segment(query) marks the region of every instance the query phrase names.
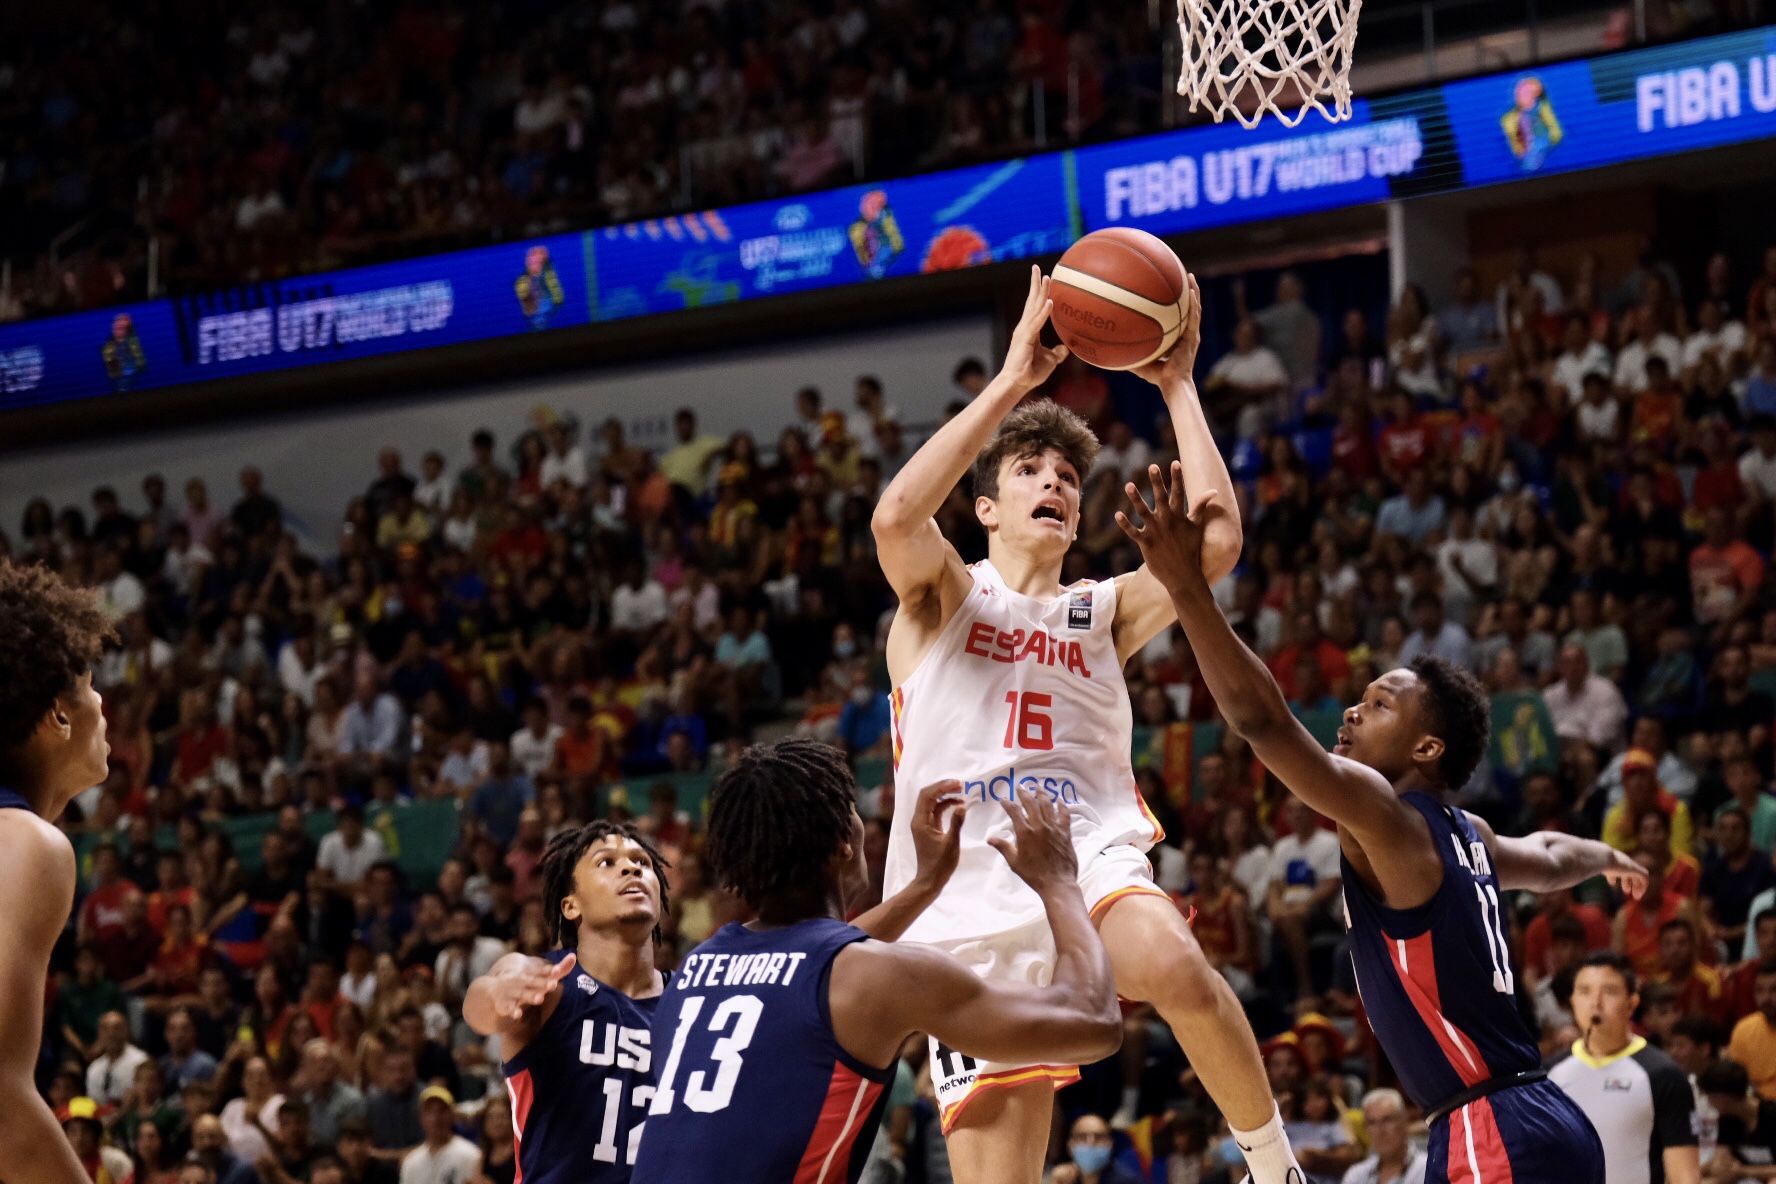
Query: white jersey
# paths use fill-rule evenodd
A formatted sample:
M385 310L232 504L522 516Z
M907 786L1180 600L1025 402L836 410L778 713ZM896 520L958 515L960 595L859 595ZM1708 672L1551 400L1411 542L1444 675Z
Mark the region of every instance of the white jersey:
M985 839L1012 834L1009 820L998 805L1016 794L1036 794L1065 803L1072 815L1072 836L1082 870L1104 849L1127 844L1145 852L1162 834L1138 793L1131 764L1132 711L1112 633L1118 593L1114 583L1082 581L1045 600L1011 591L990 561L971 566L972 588L913 673L892 692L896 801L885 872L885 893L904 887L917 871L909 824L919 788L950 778L961 780L968 803L959 867L938 899L908 928L906 941L945 942L1003 932L1043 915L1041 902Z

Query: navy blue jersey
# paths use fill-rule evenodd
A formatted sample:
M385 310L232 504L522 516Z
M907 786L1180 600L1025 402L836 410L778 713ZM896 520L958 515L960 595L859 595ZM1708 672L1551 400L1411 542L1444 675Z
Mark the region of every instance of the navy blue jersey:
M634 1164L653 1081L650 1024L659 997L635 1000L579 970L564 980L556 1009L529 1043L502 1063L514 1116L519 1181L530 1184L627 1184ZM568 951L558 949L546 957L558 964Z
M823 917L764 932L728 924L690 954L668 985L655 1016L654 1045L660 1057L658 1080L634 1181L643 1184L855 1184L880 1120L892 1069L863 1065L844 1051L834 1036L827 996L831 964L841 950L868 935L840 921Z
M1342 868L1345 909L1358 986L1368 1020L1408 1096L1426 1111L1486 1080L1540 1068L1538 1043L1518 1011L1498 885L1487 850L1467 816L1416 790L1401 797L1424 817L1443 865L1443 881L1429 902L1407 911L1387 908L1372 895L1346 860Z

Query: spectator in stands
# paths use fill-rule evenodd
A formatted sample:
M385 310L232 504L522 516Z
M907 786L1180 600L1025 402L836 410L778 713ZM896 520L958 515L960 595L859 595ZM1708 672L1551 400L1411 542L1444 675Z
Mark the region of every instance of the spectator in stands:
M1679 372L1682 366L1682 347L1676 337L1660 329L1657 314L1649 305L1635 310L1628 320L1630 335L1617 355L1612 378L1615 386L1620 390L1637 395L1647 388L1649 373L1647 367L1649 360L1656 357L1662 360L1668 374Z
M1689 568L1693 604L1698 622L1706 626L1725 624L1746 615L1755 601L1762 586L1765 573L1765 560L1744 541L1733 537L1731 512L1725 507L1715 507L1706 514L1704 540L1689 553Z
M419 1100L420 1089L412 1052L405 1045L398 1044L387 1049L383 1055L381 1084L366 1095L366 1120L374 1147L381 1158L398 1162L407 1151L424 1141L424 1133L420 1123Z
M1584 647L1568 642L1561 646L1556 663L1561 678L1542 692L1558 734L1564 740L1580 741L1598 749L1610 749L1621 742L1628 713L1627 705L1619 688L1601 676L1592 672Z
M347 805L338 813L336 829L322 837L315 865L339 888L349 890L365 879L371 867L387 858L387 850L382 838L377 832L366 828L362 809L354 805Z
M1412 606L1415 628L1406 638L1396 659L1401 665L1409 665L1421 656L1428 655L1446 660L1464 669L1469 668L1471 647L1468 633L1457 623L1445 619L1443 599L1426 591L1414 597Z
M1423 543L1429 536L1443 528L1446 520L1445 500L1433 491L1428 473L1416 467L1404 475L1404 490L1382 502L1375 519L1375 529L1378 536L1394 536L1413 546Z
M1776 1101L1776 959L1757 963L1754 986L1755 1011L1739 1020L1733 1028L1727 1053L1733 1061L1744 1068L1759 1096L1768 1101ZM1711 1098L1724 1114L1728 1113L1717 1100Z
M1452 352L1459 355L1475 352L1492 346L1498 341L1498 316L1496 307L1481 296L1477 276L1472 267L1462 266L1456 272L1456 294L1450 304L1437 315L1439 333Z
M1315 811L1298 798L1290 797L1285 808L1291 832L1278 840L1272 850L1267 913L1285 950L1299 993L1307 997L1315 993L1310 961L1310 941L1316 934L1327 931L1333 923L1331 903L1341 889L1341 867L1337 837L1322 827Z
M1746 1067L1731 1060L1722 1060L1708 1067L1697 1079L1696 1088L1718 1115L1717 1145L1709 1166L1709 1178L1725 1180L1753 1178L1746 1173L1776 1163L1776 1105L1761 1089L1754 1094Z
M1068 1131L1067 1144L1067 1161L1058 1166L1049 1178L1052 1184L1136 1184L1138 1178L1113 1161L1114 1141L1110 1128L1103 1118L1095 1114L1087 1113L1075 1119Z
M168 1012L162 1034L168 1049L159 1061L169 1089L175 1092L182 1091L189 1081L212 1081L218 1070L217 1060L198 1046L196 1021L190 1009L181 1007Z
M563 729L550 721L547 706L541 698L533 696L525 701L523 709L524 726L510 736L509 751L513 762L524 776L533 780L548 770L554 759L556 748L563 734Z
M301 1068L296 1081L296 1096L306 1105L309 1118L310 1144L315 1150L332 1149L338 1141L346 1123L362 1122L367 1111L364 1096L357 1088L341 1079L337 1052L327 1040L318 1038L307 1042L301 1053Z
M338 752L345 761L345 771L352 778L366 782L380 765L397 757L405 730L406 719L398 700L384 690L373 673L360 672L355 679L353 698L343 711Z
M1644 749L1630 749L1622 764L1622 799L1608 810L1603 821L1602 839L1621 850L1633 850L1638 842L1642 818L1649 812L1657 812L1669 823L1669 848L1675 853L1687 855L1692 851L1694 829L1688 806L1665 789L1658 781L1656 758Z
M86 1071L86 1094L101 1104L114 1105L124 1100L133 1088L137 1069L150 1060L149 1055L131 1042L127 1018L122 1012L112 1010L99 1019L94 1058Z
M1246 317L1235 326L1233 350L1222 356L1211 369L1202 389L1219 419L1225 420L1229 413L1237 413L1239 435L1254 439L1265 425L1274 421L1277 400L1289 388L1289 374L1277 354L1262 343L1260 329L1256 321Z
M423 1140L401 1163L400 1184L451 1184L476 1177L481 1169L482 1157L475 1144L454 1132L454 1097L448 1089L435 1085L427 1088L420 1095Z
M1342 1184L1425 1184L1426 1154L1413 1143L1404 1099L1398 1090L1374 1089L1364 1096L1360 1107L1371 1154L1344 1173Z

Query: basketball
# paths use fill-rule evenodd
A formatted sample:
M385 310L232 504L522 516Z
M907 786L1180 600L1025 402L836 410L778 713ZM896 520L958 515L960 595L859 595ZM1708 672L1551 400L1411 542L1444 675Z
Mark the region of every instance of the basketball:
M1108 370L1132 370L1162 356L1171 348L1183 326L1189 298L1185 269L1173 251L1160 238L1139 229L1120 227L1094 231L1065 251L1052 273L1053 323L1063 343L1086 362Z

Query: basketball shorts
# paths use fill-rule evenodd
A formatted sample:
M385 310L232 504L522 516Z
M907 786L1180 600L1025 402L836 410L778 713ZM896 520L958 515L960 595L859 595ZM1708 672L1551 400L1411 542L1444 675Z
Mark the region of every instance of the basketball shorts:
M1014 1064L976 1060L930 1038L931 1073L944 1133L951 1131L969 1100L986 1091L1034 1081L1048 1081L1056 1090L1079 1079L1078 1066L1067 1064ZM1039 916L1015 928L991 934L930 943L946 951L983 978L1045 986L1050 982L1055 962L1053 935L1045 916ZM1155 883L1147 857L1132 845L1116 845L1099 852L1080 869L1080 889L1095 923L1118 900L1133 894L1154 895L1171 900Z
M1545 1080L1504 1089L1463 1106L1434 1124L1429 1133L1426 1181L1479 1184L1483 1181L1555 1181L1561 1184L1605 1184L1604 1155L1599 1137L1588 1118L1554 1082Z

